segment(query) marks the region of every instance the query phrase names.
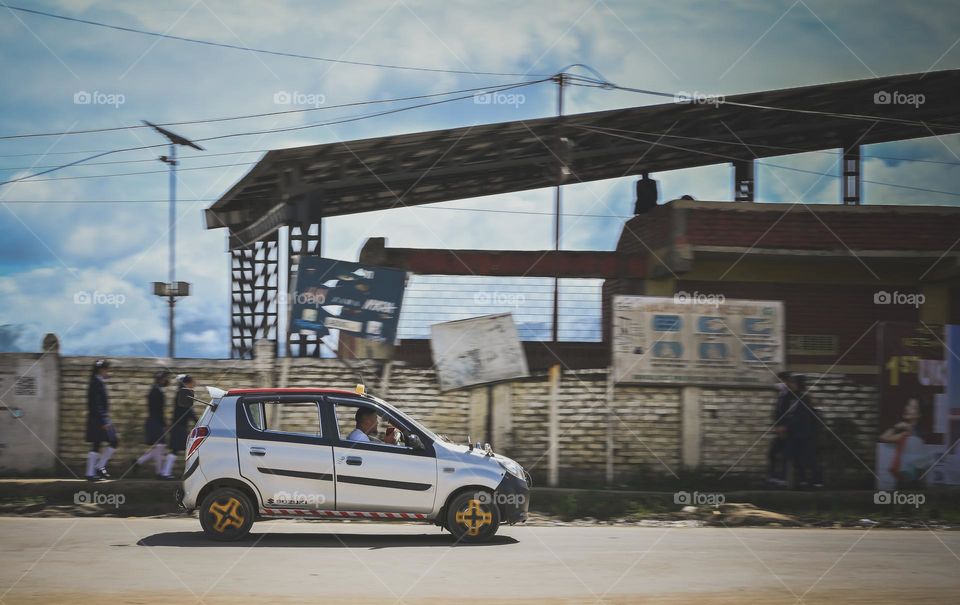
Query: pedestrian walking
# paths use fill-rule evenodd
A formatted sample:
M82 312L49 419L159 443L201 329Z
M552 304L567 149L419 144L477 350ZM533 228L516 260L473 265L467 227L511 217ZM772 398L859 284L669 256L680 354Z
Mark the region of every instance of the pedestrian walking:
M164 370L156 373L150 390L147 396L147 416L144 427L145 431L145 443L148 447L147 451L134 461L134 467L139 469L145 464L152 460L154 464L154 473L157 478L161 478L165 454L167 453L166 442L167 427L164 414L165 398L163 389L169 385L170 379L170 372Z
M109 397L107 387L107 381L110 375L110 361L101 358L94 363L87 391L87 421L85 437L90 444L87 459L85 476L88 481L96 481L109 478L106 466L118 446L118 437L109 415Z
M164 468L164 474L171 478L175 459L185 451L187 438L191 425L196 423L197 417L193 410L194 396L194 380L192 376L185 374L177 377L178 387L171 416L169 445L171 452L167 457L167 462Z

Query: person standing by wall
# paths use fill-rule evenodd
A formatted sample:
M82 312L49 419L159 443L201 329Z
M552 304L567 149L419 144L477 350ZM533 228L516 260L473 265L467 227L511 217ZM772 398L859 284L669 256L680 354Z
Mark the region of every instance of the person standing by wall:
M787 485L786 476L787 454L786 450L787 440L787 414L794 396L794 390L795 386L792 375L788 372L781 372L777 374L779 381L776 387L778 391L773 416L773 436L768 451L768 470L767 483L772 486L783 487Z
M90 444L87 460L85 476L88 481L96 481L109 478L106 466L118 445L118 437L109 415L109 399L106 383L110 375L109 369L111 364L108 360L101 359L95 361L87 391L87 403L88 407L86 431L85 437ZM107 446L100 451L101 446L105 441Z
M165 398L163 390L169 383L170 372L165 370L156 372L154 382L147 396L147 417L145 423L145 444L150 448L134 461L134 468L140 468L150 460L154 461L155 476L161 478L166 450L166 424L164 416Z
M162 474L165 479L173 479L172 472L176 457L180 455L185 451L188 432L191 424L195 424L197 420L196 414L193 410L194 396L194 378L189 375L180 375L177 379L179 385L175 399L171 417L169 441L171 453L167 455Z
M805 376L798 374L793 377L793 389L794 395L790 409L787 414L787 444L788 458L793 464L796 486L800 488L811 486L818 488L822 486L822 475L819 460L819 434L822 421L807 388Z

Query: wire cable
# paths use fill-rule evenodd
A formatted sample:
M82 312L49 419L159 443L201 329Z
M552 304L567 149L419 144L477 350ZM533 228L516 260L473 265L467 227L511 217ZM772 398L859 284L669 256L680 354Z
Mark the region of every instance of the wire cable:
M340 59L258 48L174 35L107 23L12 5L4 4L7 9L60 20L165 39L268 55L366 67L434 73L523 77L544 77L552 74L537 74L509 72L478 71L421 67Z
M312 128L353 122L398 113L409 110L472 98L473 94L412 105L399 108L324 122L320 122L297 126L248 132L240 132L195 139L195 143L238 137L260 135L294 131ZM106 151L59 166L13 179L0 181L0 186L34 179L35 177L84 163L91 160L111 154L148 149L163 148L168 146L167 142L158 144L139 146ZM548 81L549 77L544 79L499 87L495 89L488 89L491 93L525 87Z
M312 107L241 115L160 123L156 124L161 127L213 123L310 112L340 108L415 100L494 89L505 85L497 84L444 92L418 95L388 99L369 100L316 107ZM149 129L153 127L145 124L136 124L121 126L81 130L35 133L26 133L0 136L0 140L5 140L44 137L78 135L140 129Z

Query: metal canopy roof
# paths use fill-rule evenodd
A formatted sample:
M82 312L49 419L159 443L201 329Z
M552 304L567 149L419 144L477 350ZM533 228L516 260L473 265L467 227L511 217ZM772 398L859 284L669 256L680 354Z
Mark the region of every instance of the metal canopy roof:
M560 156L573 172L567 183L611 178L780 155L960 132L955 97L960 87L960 70L940 71L734 95L719 105L670 103L531 120L499 123L325 144L272 151L205 212L207 228L229 227L232 247L239 247L264 237L284 224L317 222L319 218L548 187L558 184ZM923 104L906 104L903 96L888 104L874 102L876 93L923 94ZM875 116L878 121L826 115L821 112ZM728 102L802 110L785 111L733 105ZM565 153L559 142L562 136L574 143ZM682 139L677 136L709 140Z

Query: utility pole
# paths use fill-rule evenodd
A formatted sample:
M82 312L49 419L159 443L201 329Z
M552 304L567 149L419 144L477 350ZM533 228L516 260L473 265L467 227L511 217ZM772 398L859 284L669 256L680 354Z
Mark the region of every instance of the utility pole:
M567 143L562 136L562 131L558 129L556 148L554 152L557 156L557 184L555 188L554 221L554 251L560 251L561 233L561 187L565 177L564 171L565 153ZM552 339L554 343L558 342L559 296L559 278L554 276L552 326ZM558 96L557 107L558 125L563 115L563 109L565 74L561 72L554 77L558 87Z
M169 154L157 158L169 166L169 189L168 264L168 282L153 282L154 294L168 299L168 357L172 359L175 355L175 304L178 297L190 295L190 284L186 282L177 282L175 276L176 220L176 183L177 145L184 145L203 152L203 148L188 139L147 121L143 122L155 130L169 140Z

